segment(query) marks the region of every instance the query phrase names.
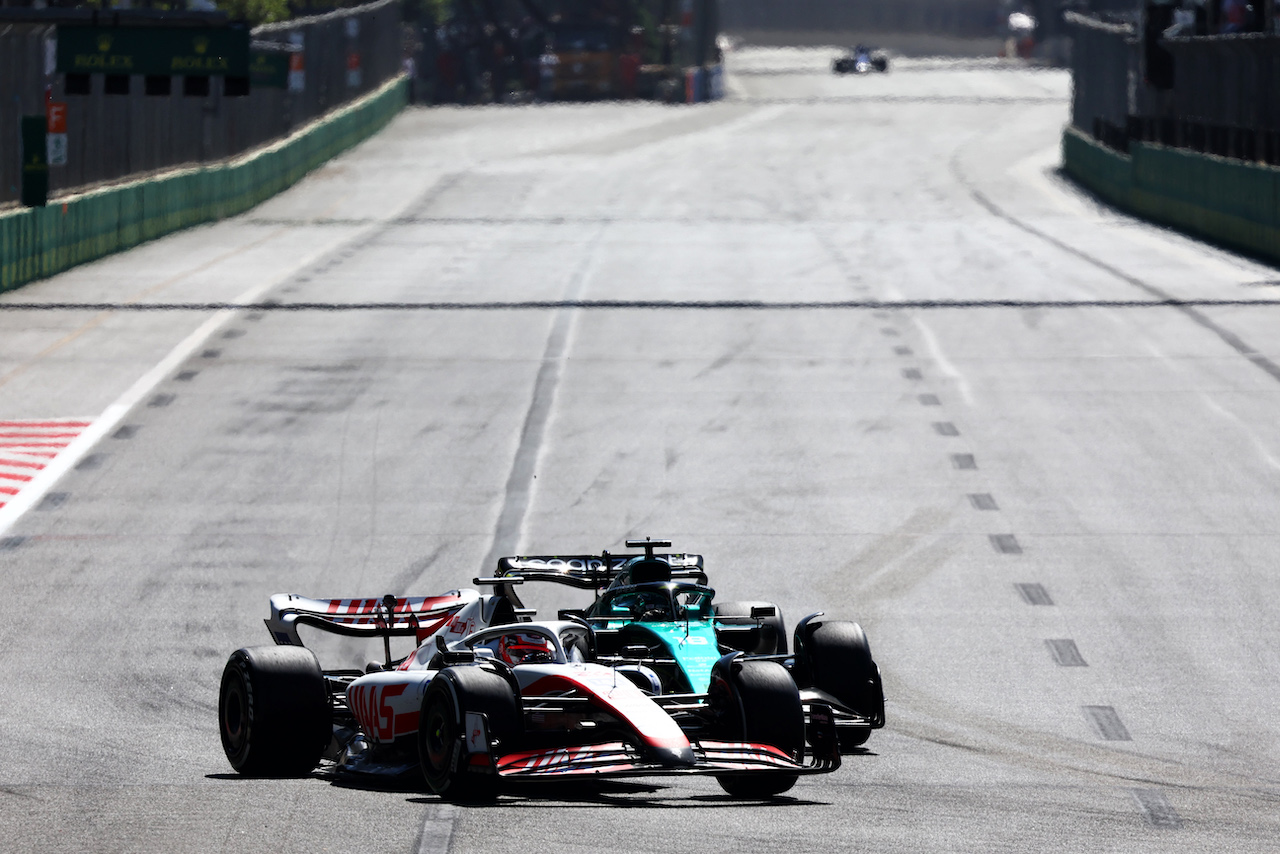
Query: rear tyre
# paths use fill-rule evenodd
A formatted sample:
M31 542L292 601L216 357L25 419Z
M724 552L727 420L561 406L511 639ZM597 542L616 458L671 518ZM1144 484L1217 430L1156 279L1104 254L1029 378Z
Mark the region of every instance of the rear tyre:
M815 688L831 695L842 704L871 721L884 721L884 696L879 670L873 660L865 633L857 623L846 621L825 621L812 620L797 627L795 641L796 656L794 673L797 684L804 688ZM841 752L849 752L865 743L869 737L871 727L839 727L837 733Z
M489 765L472 765L464 743L467 711L486 714L490 748L496 758L498 748L510 746L523 727L516 687L501 674L485 666L466 665L442 670L429 684L422 702L419 731L419 751L422 770L428 787L442 798L462 802L492 801L497 795L497 781Z
M736 657L721 659L712 672L709 701L717 717L721 733L727 740L769 744L781 750L798 762L803 759L804 737L804 719L798 691L789 673L777 662L744 660ZM759 772L753 774L717 775L717 781L730 796L741 798L763 798L776 796L790 790L799 778L796 774Z
M787 643L787 633L781 610L774 603L762 602L738 602L715 603L714 611L715 617L747 618L734 623L745 623L751 619L752 608L773 608L773 616L757 618L760 628L755 644L738 644L739 638L730 633L724 633L721 643L749 654L762 655L786 654L788 650Z
M298 777L308 775L318 764L332 736L330 699L322 671L314 653L302 647L274 646L241 649L233 653L224 669L219 694L219 725L224 751L233 768L242 775L265 777Z

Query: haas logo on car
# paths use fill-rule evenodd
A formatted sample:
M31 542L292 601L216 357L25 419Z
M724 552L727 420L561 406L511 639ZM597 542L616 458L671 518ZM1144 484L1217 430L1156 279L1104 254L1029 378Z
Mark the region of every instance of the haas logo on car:
M352 684L348 690L348 704L360 722L365 732L379 742L389 742L400 736L418 731L419 713L413 698L404 696L410 685L403 683Z

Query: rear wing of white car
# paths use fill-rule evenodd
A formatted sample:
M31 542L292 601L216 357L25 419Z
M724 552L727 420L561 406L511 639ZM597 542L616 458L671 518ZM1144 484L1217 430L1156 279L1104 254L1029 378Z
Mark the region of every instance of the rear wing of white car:
M455 618L462 609L482 598L477 591L467 588L450 591L435 597L397 597L390 595L379 598L313 599L291 594L275 594L270 599L271 617L264 621L277 645L303 646L298 634L298 625L307 625L332 634L363 637L414 636L419 643L437 632Z

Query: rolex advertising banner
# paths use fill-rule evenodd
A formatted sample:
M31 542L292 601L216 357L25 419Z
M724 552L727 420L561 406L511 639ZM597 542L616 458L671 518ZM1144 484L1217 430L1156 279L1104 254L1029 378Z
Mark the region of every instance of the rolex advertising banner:
M100 27L59 25L57 42L57 71L61 73L86 73L205 76L219 75L239 77L249 77L249 32L244 27Z
M254 48L251 52L249 71L251 87L287 88L289 79L291 54L286 51Z

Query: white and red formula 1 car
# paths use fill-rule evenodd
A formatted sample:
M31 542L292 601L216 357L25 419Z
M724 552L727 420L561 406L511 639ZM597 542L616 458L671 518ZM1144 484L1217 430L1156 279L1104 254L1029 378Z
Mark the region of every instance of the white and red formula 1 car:
M800 775L835 771L841 763L831 708L803 701L794 681L782 664L731 653L717 662L706 694L659 694L643 667L615 661L610 667L595 662L594 629L582 621L516 622L521 616L505 597L464 589L429 598L316 600L288 595L273 596L267 625L278 645L241 649L232 654L223 673L219 705L220 731L226 755L237 772L251 776L306 776L322 764L339 773L424 777L430 790L454 800L493 798L504 780L697 774L712 774L731 796L757 798L789 791ZM338 634L383 638L386 661L361 670L324 670L297 634L299 624ZM390 638L412 636L419 645L404 659L391 659Z

